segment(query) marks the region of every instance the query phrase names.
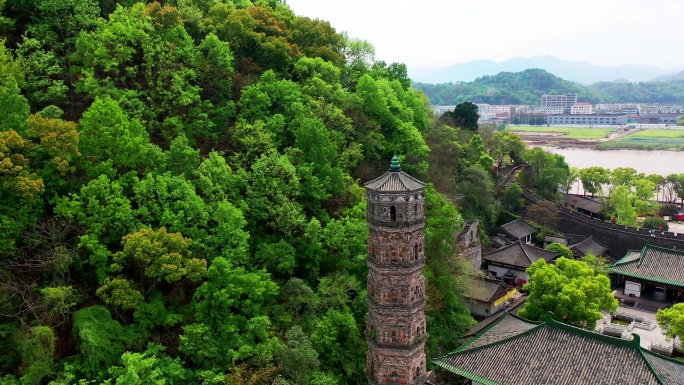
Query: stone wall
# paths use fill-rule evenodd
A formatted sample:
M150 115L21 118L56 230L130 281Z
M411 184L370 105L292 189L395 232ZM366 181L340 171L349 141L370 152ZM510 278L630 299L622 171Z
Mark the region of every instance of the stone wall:
M608 254L616 260L625 256L628 250L641 250L646 243L662 247L684 250L684 234L680 234L630 227L600 220L564 207L559 207L559 217L558 230L564 233L578 234L586 236L593 236L596 241L608 247ZM535 203L543 199L528 190L523 190L523 197L527 203Z
M565 233L579 234L587 236L593 236L596 241L608 247L608 252L611 257L617 260L625 256L628 250L641 250L646 243L667 248L676 248L680 250L684 250L684 234L680 234L630 227L596 219L580 213L562 207L559 212L560 221L558 230Z
M471 263L474 269L478 271L481 269L482 259L482 250L478 231L479 223L478 221L468 221L461 232L459 232L456 236L458 244L458 248L460 255Z

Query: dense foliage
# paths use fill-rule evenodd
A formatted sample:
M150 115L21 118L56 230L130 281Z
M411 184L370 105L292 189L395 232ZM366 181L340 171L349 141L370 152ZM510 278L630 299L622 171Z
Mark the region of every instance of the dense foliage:
M426 197L426 235L429 355L443 354L453 348L462 332L473 323L462 296L467 267L458 255L454 237L465 219L480 219L487 229L493 227L499 212L491 170L494 160L500 167L522 159L523 144L504 133L467 130L432 121L424 94L410 89L405 65L375 61L371 44L336 32L328 22L297 16L281 0L127 2L84 0L0 0L0 347L0 382L5 384L78 383L174 384L203 383L353 384L365 382L366 238L365 198L361 183L383 173L395 152L407 172L431 183Z
M544 70L538 69L528 69L517 73L503 72L496 75L480 77L471 82L445 83L439 84L413 83L413 87L424 92L428 97L431 103L435 105L454 105L467 101L478 103L503 104L518 104L539 105L541 94L556 94L577 93L579 100L593 103L608 102L684 103L684 81L627 83L617 82L601 82L586 86L562 79Z
M581 184L585 196L590 195L603 204L603 215L617 223L630 226L636 226L640 224L645 228L657 230L667 230L667 223L663 218L655 216L674 215L678 213L678 207L673 204L661 204L660 202L672 202L684 192L684 174L673 174L665 177L655 174L638 173L635 169L627 167L619 167L612 170L601 167L594 166L583 169L571 169L566 180L560 183L561 188L569 192L575 182L578 186L577 193ZM639 217L645 217L639 224Z
M684 339L684 303L678 303L667 309L659 309L656 314L656 319L659 325L664 331L668 338L672 338L676 337L680 340Z
M552 312L555 320L591 330L595 327L596 321L602 318L601 310L611 313L617 309L618 301L613 297L609 278L605 275L595 273L585 262L561 257L553 264L547 264L545 260L541 259L533 263L527 270L530 277L530 282L524 285L524 289L530 292L528 299L518 314L522 317L534 320L542 320L547 312Z

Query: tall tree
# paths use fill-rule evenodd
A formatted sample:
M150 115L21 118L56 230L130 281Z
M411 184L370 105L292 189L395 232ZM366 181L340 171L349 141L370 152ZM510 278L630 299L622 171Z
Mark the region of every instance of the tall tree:
M546 198L550 198L556 196L559 184L567 180L570 169L562 156L557 154L551 154L536 146L535 148L525 151L524 159L529 165L522 171L522 182L525 187L534 189L536 193Z
M478 128L478 124L477 122L479 118L477 105L471 102L463 102L456 106L453 112L445 113L442 118L453 121L453 126L476 132Z
M197 136L216 138L216 132L208 114L211 103L201 99L196 69L198 52L192 39L183 28L182 20L176 8L154 2L149 4L137 3L129 8L119 7L92 32L81 33L76 42L76 51L73 56L79 70L77 89L93 98L107 96L122 104L127 113L145 124L155 142L165 144L183 132L192 141ZM225 68L217 72L217 81L225 76ZM206 46L200 50L204 55L211 52ZM225 54L219 63L227 64ZM202 61L216 57L211 54Z
M528 299L518 314L522 317L534 320L541 320L546 312L552 312L554 319L576 326L591 330L595 327L596 321L602 318L601 311L614 312L619 302L613 297L609 278L604 275L595 275L593 270L584 262L561 257L553 264L548 264L545 260L541 259L533 263L527 270L530 277L529 283L525 284L524 289L530 292Z
M86 160L89 173L95 177L107 170L106 165L117 174L109 173L108 177L113 178L116 174L120 175L130 170L147 165L151 149L148 134L140 122L136 120L129 119L120 106L120 104L108 96L96 98L94 102L84 114L79 123L81 127L79 134L79 150Z
M592 196L603 193L602 186L603 186L610 182L610 170L602 167L596 166L586 168L580 170L580 179L584 188L585 192L589 192Z
M195 282L201 281L206 272L206 260L193 257L190 251L191 239L184 238L180 233L168 233L164 227L158 230L146 228L123 237L122 242L123 249L113 255L109 271L115 277L109 277L96 293L109 305L134 310L141 304L129 298L139 298L146 301L154 290L160 290L163 284L174 284L173 288L181 288L180 281L184 279ZM132 293L123 297L119 297L120 292Z
M268 360L273 357L279 348L279 343L271 328L270 308L278 293L278 286L267 273L261 270L252 272L233 265L228 261L218 256L207 271L207 281L196 290L193 301L195 323L184 327L180 340L180 351L185 354L199 367L207 369L217 369L229 367L236 363L252 357Z
M637 216L633 201L632 193L628 186L618 186L613 193L610 200L611 205L614 209L617 217L616 219L616 223L629 226L636 226Z
M659 309L656 314L656 319L660 327L664 330L667 337L670 338L677 337L680 341L684 339L684 303L678 303L667 309Z

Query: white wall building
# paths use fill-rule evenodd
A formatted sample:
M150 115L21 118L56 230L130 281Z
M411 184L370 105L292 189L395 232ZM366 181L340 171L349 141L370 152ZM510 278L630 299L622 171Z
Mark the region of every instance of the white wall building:
M571 114L580 114L587 115L592 113L592 107L591 103L581 102L579 102L574 104L571 108Z
M612 114L600 115L595 114L587 115L572 115L565 114L561 115L551 115L547 117L547 124L552 125L578 125L601 126L618 125L627 123L627 115L616 115Z
M493 113L495 112L495 110L490 104L482 103L474 103L478 108L478 113L482 119L484 114Z
M531 114L542 114L555 115L564 113L564 107L544 106L531 106L520 112Z

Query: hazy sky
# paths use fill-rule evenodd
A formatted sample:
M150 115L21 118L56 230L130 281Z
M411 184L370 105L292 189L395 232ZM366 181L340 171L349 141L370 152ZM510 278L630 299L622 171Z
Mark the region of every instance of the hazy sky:
M376 48L376 59L388 62L402 62L411 67L437 67L482 59L501 61L518 56L524 57L550 55L567 60L585 60L597 65L644 64L666 69L684 66L684 24L680 22L684 11L684 0L472 0L468 1L446 0L287 0L288 5L299 15L327 20L339 31L347 31L350 37L368 40Z

